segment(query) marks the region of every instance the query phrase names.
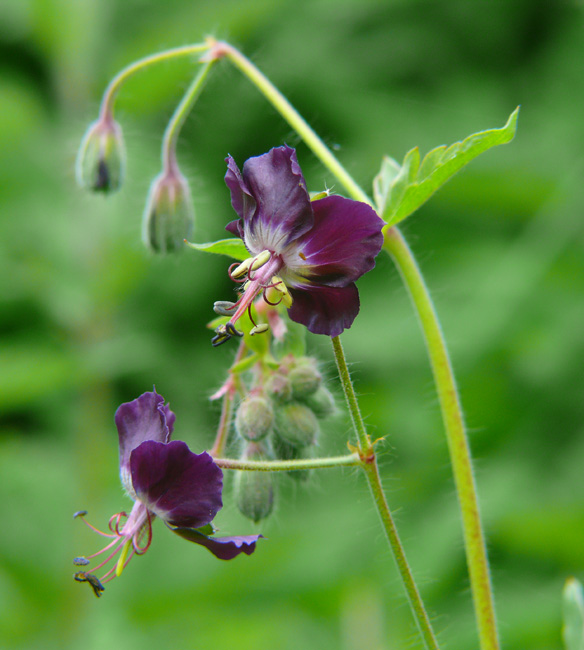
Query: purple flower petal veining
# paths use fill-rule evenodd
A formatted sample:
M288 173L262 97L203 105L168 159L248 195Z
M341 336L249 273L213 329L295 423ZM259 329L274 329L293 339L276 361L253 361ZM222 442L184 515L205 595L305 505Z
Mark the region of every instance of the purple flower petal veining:
M210 523L222 506L221 494L222 488L222 471L213 461L210 455L205 452L199 455L192 453L183 441L174 441L166 444L148 440L132 451L130 462L132 483L138 499L153 513L169 524L175 526L198 528Z
M163 442L168 442L174 429L175 415L164 402L164 398L154 391L145 393L133 401L121 404L115 415L115 422L118 430L119 440L120 466L122 470L128 468L131 451L145 441L152 440Z

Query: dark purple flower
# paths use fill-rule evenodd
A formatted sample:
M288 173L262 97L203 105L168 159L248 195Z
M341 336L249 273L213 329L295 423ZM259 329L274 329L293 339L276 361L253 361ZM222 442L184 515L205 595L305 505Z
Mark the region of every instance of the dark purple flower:
M120 470L122 483L127 493L135 502L130 514L121 511L109 520L109 533L104 533L89 525L95 531L111 540L105 548L90 556L75 558L74 565L87 566L92 558L106 554L106 558L90 572L82 571L75 574L75 580L89 583L98 597L103 590L103 583L119 576L133 555L146 553L152 540L152 522L157 516L174 532L184 538L206 547L218 558L228 560L242 553L251 554L260 535L212 538L214 530L211 522L222 506L222 472L208 453L195 454L181 441L170 441L175 419L175 415L157 392L147 392L131 402L122 404L114 415L119 434ZM119 557L114 565L99 579L93 573L107 564L120 553ZM84 510L74 516L85 516Z
M234 325L261 293L269 304L274 297L286 306L291 319L306 326L312 333L336 336L351 325L359 310L359 297L355 281L374 266L383 241L382 230L383 222L368 204L333 195L311 201L294 149L283 145L246 161L241 172L230 155L226 160L229 168L224 179L231 193L232 206L240 218L227 225L226 230L242 238L252 257L229 270L231 278L246 283L239 299L235 304L219 303L219 313L231 316L229 322L219 328L213 344L218 345L234 335L240 335Z

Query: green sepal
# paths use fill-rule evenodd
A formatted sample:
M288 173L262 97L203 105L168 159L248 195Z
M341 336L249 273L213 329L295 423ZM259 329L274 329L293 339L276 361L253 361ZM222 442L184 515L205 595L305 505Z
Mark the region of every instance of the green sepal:
M471 135L461 142L457 142L449 146L442 145L430 151L423 159L421 165L419 152L416 147L407 153L401 166L394 160L388 157L383 158L380 172L374 179L373 186L376 205L379 214L389 226L395 225L410 215L424 203L459 170L480 154L495 146L510 142L515 135L519 106L510 116L506 124L502 128L483 131Z
M250 257L250 254L242 240L238 238L229 238L214 242L202 243L186 242L189 247L203 252L226 255L235 259L235 260L242 261Z
M584 595L581 583L576 579L572 577L567 580L563 592L563 637L564 645L566 650L584 650Z
M200 538L206 538L211 537L209 533L202 532L207 528L205 527L198 529L183 527L173 527L169 526L170 530L184 539L188 541L196 543L200 543Z

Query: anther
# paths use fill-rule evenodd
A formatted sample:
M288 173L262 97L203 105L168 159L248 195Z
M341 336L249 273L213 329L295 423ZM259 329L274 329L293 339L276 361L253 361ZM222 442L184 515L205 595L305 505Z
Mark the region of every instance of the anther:
M253 259L251 263L250 271L254 271L260 268L266 264L271 258L271 254L269 250L264 250L256 256Z
M74 513L73 518L83 517L89 513L85 510L82 510Z
M225 329L228 334L232 336L243 337L243 333L236 329L232 323L230 322L229 322L225 324Z
M291 307L292 303L292 297L284 281L278 276L276 275L272 277L271 286L282 295L282 302L287 308Z
M248 271L254 260L254 258L249 258L245 260L234 269L230 272L231 278L235 279L244 276Z
M220 315L229 316L233 315L233 312L236 307L235 303L228 301L215 301L213 308L214 312Z
M266 332L269 328L268 324L263 323L265 324L260 324L253 327L250 331L250 335L260 334Z
M96 597L100 597L105 588L100 581L96 576L90 573L82 572L78 572L74 574L74 580L81 582L88 582L92 588L96 596Z
M86 566L90 564L90 560L84 557L77 557L73 559L73 564L77 566Z

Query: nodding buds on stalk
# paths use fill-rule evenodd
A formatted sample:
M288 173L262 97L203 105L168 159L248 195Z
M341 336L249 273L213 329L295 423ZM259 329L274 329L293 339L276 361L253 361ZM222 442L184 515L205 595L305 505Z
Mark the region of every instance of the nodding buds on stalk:
M319 425L316 416L309 407L298 402L293 401L281 406L276 410L275 425L275 429L278 436L286 442L294 447L301 448L309 446L315 443L319 430Z
M154 252L159 253L173 252L181 248L184 244L184 240L190 236L194 222L194 211L189 187L185 178L175 166L164 171L154 179L151 186L143 218L143 240L146 246Z
M272 472L256 471L238 471L235 476L234 487L235 500L238 508L243 515L256 523L268 517L272 512L274 500L274 485ZM263 443L248 443L243 452L242 459L249 460L265 460L269 454L267 449Z
M105 114L89 126L83 138L78 154L76 164L76 177L79 185L92 191L108 193L118 190L122 184L125 172L126 156L121 127L110 114Z

